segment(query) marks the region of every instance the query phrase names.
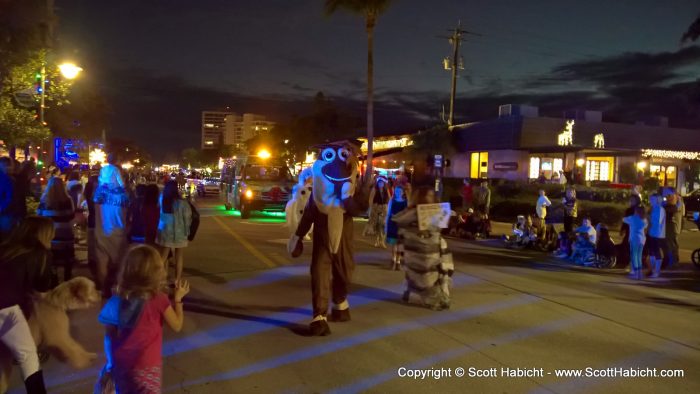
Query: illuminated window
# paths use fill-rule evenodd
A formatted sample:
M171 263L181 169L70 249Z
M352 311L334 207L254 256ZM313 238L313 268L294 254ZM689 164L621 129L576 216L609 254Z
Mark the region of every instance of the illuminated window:
M536 157L532 157L530 158L529 177L531 179L537 179L539 175L540 162L540 158Z
M586 172L585 179L588 181L612 181L612 171L614 160L614 158L610 157L605 157L603 158L595 158L586 160Z
M563 159L557 158L556 157L553 161L553 171L558 173L562 171L563 171Z
M488 170L488 152L471 152L470 171L470 178L487 178Z

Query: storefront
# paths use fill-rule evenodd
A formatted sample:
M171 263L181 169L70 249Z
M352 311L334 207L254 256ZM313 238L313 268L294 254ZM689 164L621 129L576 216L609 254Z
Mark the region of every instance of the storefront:
M602 122L602 114L583 110L581 117L572 119L539 117L536 109L533 116L505 114L493 120L456 126L459 153L452 158L453 167L448 175L453 177L492 178L533 181L542 177L548 180L559 177L563 173L571 180L599 183L621 183L634 182L641 177L657 177L661 185L682 188L685 184L685 171L690 164L700 162L700 130L667 127L667 120L662 124L626 124Z

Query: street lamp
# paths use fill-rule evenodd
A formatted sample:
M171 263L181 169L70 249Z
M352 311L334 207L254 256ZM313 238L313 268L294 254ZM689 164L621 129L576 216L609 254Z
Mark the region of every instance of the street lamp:
M70 80L75 79L78 75L83 69L73 63L68 62L60 65L58 67L63 77L64 77Z

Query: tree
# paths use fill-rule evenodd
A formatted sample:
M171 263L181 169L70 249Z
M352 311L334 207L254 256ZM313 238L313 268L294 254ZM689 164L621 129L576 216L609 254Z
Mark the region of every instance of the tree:
M699 37L700 39L700 16L698 16L694 22L690 25L688 29L684 34L681 39L682 44L683 43L687 41L696 41Z
M367 165L367 174L372 174L373 144L374 135L373 120L373 41L374 30L378 18L389 6L392 0L326 0L325 5L325 10L327 15L333 14L338 10L343 10L364 17L367 36L368 51L367 62L367 138L368 142Z

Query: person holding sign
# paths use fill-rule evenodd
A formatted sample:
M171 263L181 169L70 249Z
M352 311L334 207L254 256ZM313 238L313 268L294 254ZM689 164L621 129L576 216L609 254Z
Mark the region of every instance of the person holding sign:
M435 310L443 310L450 308L450 297L451 277L454 271L452 256L447 247L447 243L441 235L441 225L446 226L449 218L450 208L448 204L436 204L434 192L431 188L423 187L416 190L413 194L409 208L394 216L392 220L396 223L399 229L399 240L404 246L406 285L406 290L403 295L404 302L421 304Z

